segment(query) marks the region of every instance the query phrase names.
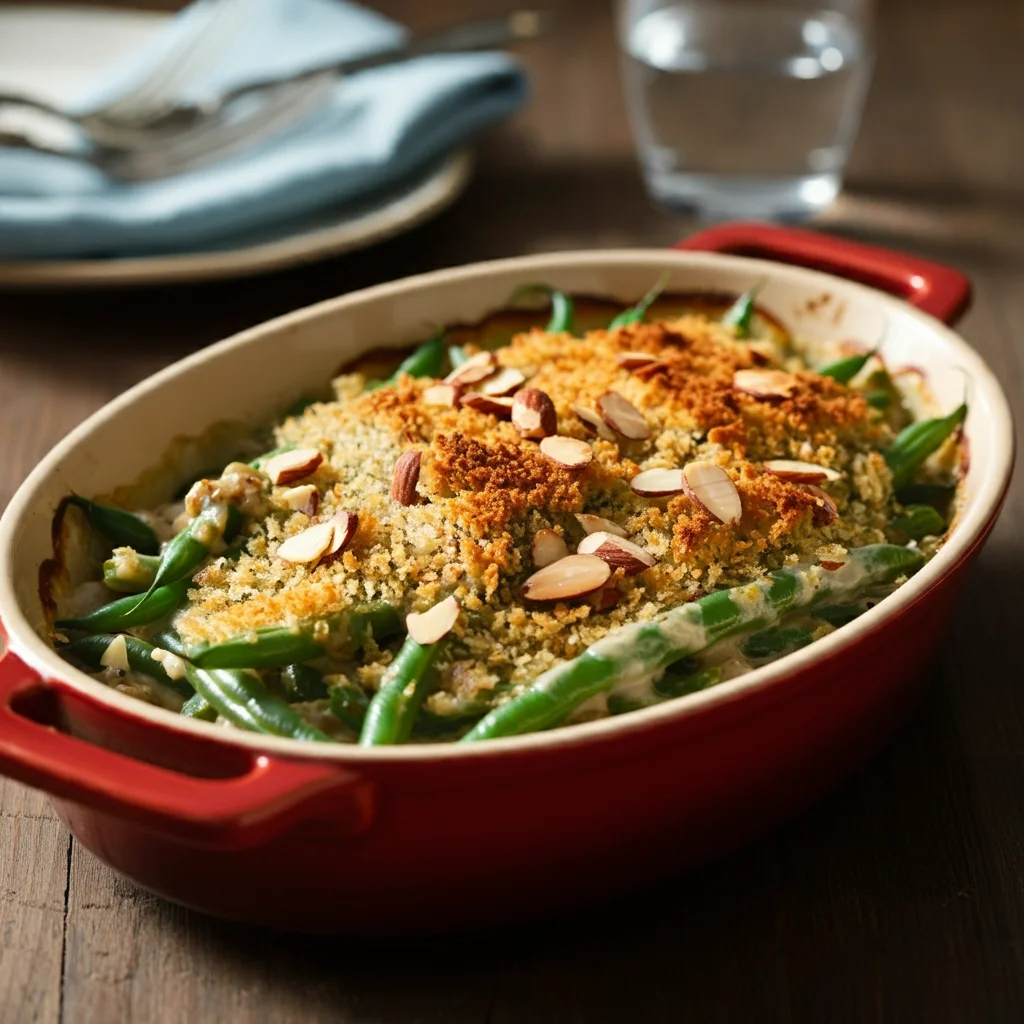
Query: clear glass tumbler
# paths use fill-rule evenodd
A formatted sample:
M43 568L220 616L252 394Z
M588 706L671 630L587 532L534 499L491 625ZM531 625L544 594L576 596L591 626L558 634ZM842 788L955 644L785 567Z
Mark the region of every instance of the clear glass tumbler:
M831 202L838 193L847 157L858 127L871 70L870 0L620 0L619 17L624 85L636 145L649 192L659 204L709 220L735 218L803 220Z

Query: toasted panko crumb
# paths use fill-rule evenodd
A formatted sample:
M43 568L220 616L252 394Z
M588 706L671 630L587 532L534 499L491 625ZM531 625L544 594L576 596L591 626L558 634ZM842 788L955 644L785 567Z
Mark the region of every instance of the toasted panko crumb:
M613 627L655 614L713 589L758 576L777 567L884 540L892 499L890 473L879 451L891 438L889 428L875 420L862 396L828 378L799 370L791 398L764 401L733 388L733 373L756 366L750 349L719 324L691 315L672 321L589 332L583 339L535 330L519 335L496 355L500 366L517 368L554 402L560 435L591 441L595 459L582 472L568 469L542 455L536 441L523 440L510 422L467 408L430 408L420 398L431 382L403 376L396 385L365 393L358 373L336 380L337 401L316 403L277 429L277 443L317 448L325 457L310 479L320 495L315 517L282 508L271 493L267 516L250 524L245 551L235 563L220 558L202 572L176 625L187 643L219 642L264 626L286 625L344 634L347 610L372 601L388 601L404 613L423 610L453 593L464 609L441 669L441 686L427 704L439 713L495 698L581 651ZM609 518L660 561L635 577L616 571L611 581L622 597L612 610L599 612L589 600L545 606L524 603L518 589L533 569L529 543L539 529L555 529L573 550L584 534L574 516L581 511ZM742 500L742 521L724 526L684 495L652 500L634 494L628 483L642 469L678 467L698 458L715 462L732 477ZM311 567L283 562L275 554L282 540L342 510L359 513L359 527L344 555ZM614 389L640 410L652 429L649 440L596 439L572 407L596 408L599 397ZM840 480L822 485L838 508L839 520L824 528L813 523L814 497L805 487L771 476L760 465L769 458L810 461L840 472ZM403 505L391 498L392 472L399 455L412 449L422 452L417 504ZM645 379L618 366L617 353L650 352L666 365ZM349 671L371 689L379 685L384 666L375 661Z

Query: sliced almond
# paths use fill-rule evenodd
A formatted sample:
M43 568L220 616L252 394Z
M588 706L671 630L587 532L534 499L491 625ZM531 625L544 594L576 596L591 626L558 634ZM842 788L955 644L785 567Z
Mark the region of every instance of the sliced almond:
M278 454L268 459L262 468L274 485L285 485L302 479L312 474L323 461L323 455L319 450L308 448L299 448Z
M660 361L657 356L643 352L628 351L617 354L616 358L616 362L619 366L628 371L633 371L643 367Z
M794 375L784 371L768 369L743 369L735 372L733 378L733 386L737 389L757 398L768 399L785 399L791 397L798 384L798 380Z
M451 631L459 617L460 607L458 600L453 596L449 596L423 613L410 613L406 619L406 625L409 636L420 645L427 646L437 643Z
M100 659L101 666L126 672L130 670L126 641L124 634L118 634L107 646Z
M778 478L795 483L815 483L825 480L836 480L840 478L840 474L834 470L803 461L778 459L766 461L763 465L765 470Z
M278 500L284 507L294 511L304 512L307 516L311 517L315 515L319 504L319 495L316 486L312 484L304 484L286 490L278 496Z
M639 367L632 371L633 375L640 379L645 380L660 372L668 369L668 362L658 360Z
M622 568L627 576L634 575L656 564L658 560L638 545L629 540L617 536L611 533L601 531L588 535L579 545L577 550L579 554L593 554L607 562L613 568Z
M496 397L477 392L469 392L460 399L461 404L476 411L503 419L509 419L511 416L514 398L502 397Z
M423 392L421 398L425 405L433 407L455 407L458 403L462 393L462 388L459 384L440 383L427 387Z
M824 527L834 524L839 518L838 508L833 498L825 491L815 485L806 485L804 489L814 497L815 505L812 511L812 523L818 527Z
M555 434L557 427L557 414L553 402L545 392L536 388L528 387L520 390L514 395L511 416L512 423L522 437L530 439L541 439Z
M471 356L460 366L450 372L444 380L445 383L455 383L463 385L470 385L475 384L491 376L495 371L497 366L494 354L488 351L484 351Z
M356 532L358 525L358 514L353 512L341 511L335 513L330 522L334 529L333 539L326 553L331 556L336 555L345 549Z
M589 432L597 435L606 440L616 441L617 437L614 431L606 425L600 415L596 412L580 405L573 405L572 410L581 421Z
M648 497L660 497L678 494L683 492L685 488L682 469L650 469L642 472L630 480L630 487L637 494Z
M828 571L836 571L842 568L846 563L841 561L827 560L823 560L818 563L822 568Z
M587 442L580 440L559 435L552 435L541 440L539 447L542 454L556 462L570 469L579 469L590 463L593 458L593 450Z
M335 529L333 523L320 523L312 526L286 539L279 547L277 553L282 560L297 564L305 564L317 562L327 551L333 541Z
M687 464L682 471L686 491L690 498L717 520L726 524L738 522L742 515L742 506L739 493L728 473L716 464L706 461L698 461Z
M651 429L641 412L623 396L613 391L609 391L600 397L597 402L598 411L607 425L618 434L631 440L644 440L650 437Z
M417 450L404 452L396 461L393 472L391 491L392 499L406 506L417 504L418 499L416 488L419 477L422 453Z
M483 382L478 390L484 394L494 396L507 396L518 390L525 382L525 377L522 372L514 368L503 368Z
M624 538L628 536L627 531L617 524L605 518L589 514L576 514L576 518L587 535L603 531Z
M561 559L539 570L525 581L520 592L524 599L535 601L561 601L583 596L596 590L607 582L612 570L608 563L594 555L584 554L573 554Z
M531 549L532 561L537 568L542 568L568 556L569 552L564 539L554 531L549 529L543 529L536 533L531 542Z

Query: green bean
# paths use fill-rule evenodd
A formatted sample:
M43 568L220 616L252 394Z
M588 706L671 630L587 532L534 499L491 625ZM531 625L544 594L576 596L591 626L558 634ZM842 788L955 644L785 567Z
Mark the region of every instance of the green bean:
M907 484L931 454L938 450L963 422L967 413L967 403L963 403L947 416L922 420L911 424L901 431L884 455L892 473L893 488L897 491Z
M814 609L812 613L814 618L824 621L837 628L847 624L864 613L867 609L866 602L829 605Z
M369 699L362 687L349 683L342 683L331 686L329 690L330 710L333 715L351 729L358 734L362 729L369 703Z
M892 519L890 523L890 528L912 540L920 540L927 536L939 536L945 531L946 525L945 520L939 512L930 505L921 504L915 505L905 505L903 514Z
M189 664L187 668L187 678L197 693L223 717L236 726L256 732L301 740L330 742L328 736L305 722L287 703L271 694L257 675L247 670L201 669Z
M328 697L328 689L324 681L324 676L322 672L310 666L302 664L292 664L285 667L281 673L281 683L289 703L306 702Z
M868 405L875 409L883 411L891 407L895 397L889 392L882 390L875 390L866 393L865 397Z
M449 364L452 370L456 369L465 363L469 357L462 346L451 346L447 349Z
M577 657L551 668L520 694L495 708L461 740L467 742L532 732L554 726L581 703L609 689L624 676L634 682L646 677L656 678L670 664L704 649L724 638L771 625L792 608L809 606L830 596L855 591L913 573L924 563L924 556L915 549L883 544L852 549L843 568L831 572L818 567L786 567L750 584L720 591L666 612L647 622L633 623L611 632Z
M190 695L193 691L184 679L175 679L170 676L160 661L154 660L152 655L157 648L136 637L125 634L118 634L124 637L128 665L134 671L147 676L185 695ZM115 634L96 634L73 641L60 649L61 653L73 658L95 670L102 669L101 660L109 647L116 639Z
M840 383L846 384L856 376L867 364L870 359L876 354L876 350L872 349L868 352L839 359L829 363L816 371L820 377L829 377Z
M897 496L898 500L905 505L924 504L943 509L947 507L954 496L957 488L957 483L910 483L900 488Z
M327 653L326 645L315 639L310 630L299 627L260 627L248 633L217 644L196 646L191 649L190 660L200 668L262 668L281 667L314 660ZM394 634L401 628L400 614L391 606L382 601L353 609L347 616L346 642L353 649L361 645L368 631L378 640Z
M217 710L203 697L197 693L193 693L191 697L186 700L179 712L184 716L211 722L217 718Z
M110 602L86 616L59 620L54 624L57 629L79 630L92 633L114 633L162 619L184 604L190 583L187 579L153 590L143 608L135 594Z
M85 514L91 526L106 539L118 546L129 546L140 552L147 554L156 554L160 549L159 539L150 526L136 515L115 507L98 504L78 495L73 494L66 501L81 509Z
M755 311L755 300L757 295L765 285L765 281L761 280L741 295L737 299L722 316L721 321L723 325L734 327L736 339L749 338L753 315Z
M414 377L440 377L446 355L446 349L444 343L445 329L441 328L436 334L421 344L408 356L402 361L390 377L384 380L367 382L365 391L371 391L396 384L400 375L404 374Z
M159 555L146 555L140 554L130 547L118 547L113 550L112 557L103 563L103 581L108 588L115 591L127 593L140 593L148 589L155 579L160 560Z
M242 515L234 505L206 504L188 525L165 545L160 556L160 563L146 592L138 603L139 609L147 603L156 589L187 577L191 577L201 564L210 554L212 546L220 539L230 540L242 525Z
M420 645L411 637L407 637L402 647L385 673L379 689L369 703L358 743L363 746L387 745L404 743L408 738L420 707L434 681L432 665L443 644Z
M574 305L572 299L565 293L545 285L532 284L523 286L517 289L510 300L510 305L514 305L522 299L532 295L545 294L550 300L552 309L550 318L544 328L546 333L572 333L574 324Z
M270 450L251 460L248 464L251 468L261 469L263 464L273 457L286 452L294 450L296 446L293 444L287 444L280 447Z
M795 627L775 626L748 636L739 647L746 659L758 660L776 657L799 649L811 643L813 639L811 631L804 627Z
M722 669L717 666L685 674L671 673L672 665L652 688L659 697L669 699L700 691L719 682L722 676ZM607 697L607 707L610 715L617 715L657 705L665 700L647 700L627 697L624 695L612 693Z
M151 637L151 642L154 646L171 652L187 660L189 659L189 651L187 646L176 631L173 629L167 629Z
M642 297L636 305L618 314L609 324L609 330L614 330L642 322L649 308L662 292L670 279L670 274L666 271L646 294Z

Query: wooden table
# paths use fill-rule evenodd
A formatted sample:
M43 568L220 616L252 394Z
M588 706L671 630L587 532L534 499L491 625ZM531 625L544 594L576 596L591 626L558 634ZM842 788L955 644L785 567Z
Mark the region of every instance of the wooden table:
M844 786L802 817L710 866L575 917L509 933L411 943L311 939L242 929L178 909L120 880L65 834L42 795L7 782L0 791L0 1018L3 1022L234 1021L542 1022L595 1020L1001 1022L1024 1018L1024 684L1016 643L1021 631L1024 486L1018 485L971 581L928 696L898 737ZM0 295L0 503L55 441L94 409L145 375L206 343L280 312L375 281L458 262L547 249L672 242L687 226L649 207L634 165L619 92L609 9L590 0L563 0L557 33L525 54L538 95L532 108L486 139L476 179L459 205L430 224L370 252L265 279L201 287L116 294ZM1024 32L1020 0L882 0L877 74L850 172L850 191L822 225L946 259L970 272L977 300L962 329L989 361L1021 411L1024 304L1024 78L1019 71ZM505 5L504 0L387 1L378 6L422 28Z

